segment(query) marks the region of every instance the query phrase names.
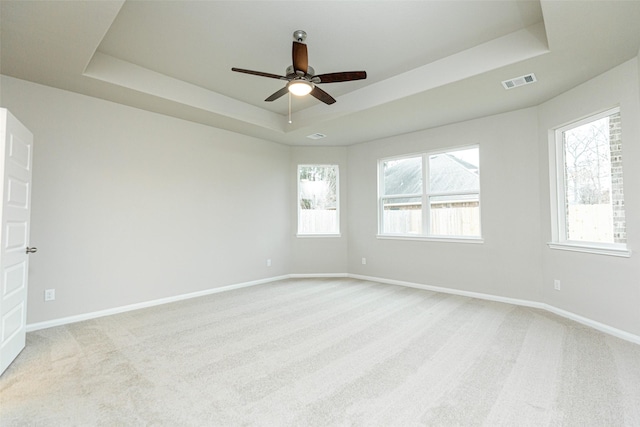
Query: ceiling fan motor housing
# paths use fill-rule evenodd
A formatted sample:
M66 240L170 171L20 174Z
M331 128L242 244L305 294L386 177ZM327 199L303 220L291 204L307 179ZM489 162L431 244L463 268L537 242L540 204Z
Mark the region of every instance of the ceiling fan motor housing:
M294 69L293 65L291 65L286 68L285 75L288 77L297 75L296 71ZM309 76L313 76L315 75L315 71L311 66L307 66L307 75Z

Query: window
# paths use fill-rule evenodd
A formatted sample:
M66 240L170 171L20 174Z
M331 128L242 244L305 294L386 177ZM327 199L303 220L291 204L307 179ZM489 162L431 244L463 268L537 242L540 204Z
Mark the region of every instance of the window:
M338 187L338 165L298 165L298 235L339 235Z
M401 158L383 159L379 161L379 233L383 236L433 238L480 238L479 148L476 146L453 151L425 153Z
M627 256L622 166L622 147L620 111L616 108L567 125L555 131L555 181L555 192L557 196L557 202L554 208L557 220L553 238L554 242L565 247L549 244L552 248L583 250L591 247L590 252Z

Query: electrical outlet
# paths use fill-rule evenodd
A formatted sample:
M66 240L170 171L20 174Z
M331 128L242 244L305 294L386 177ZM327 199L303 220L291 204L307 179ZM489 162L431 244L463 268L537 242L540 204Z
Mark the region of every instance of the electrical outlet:
M55 289L46 289L44 293L44 300L47 301L51 301L55 300Z
M272 263L272 260L271 259L267 259L266 261L266 265L267 267L271 267Z
M562 290L561 289L561 284L560 280L556 279L554 281L554 289L558 291Z
M365 257L363 257L362 260L362 265L366 265L367 263L367 261Z

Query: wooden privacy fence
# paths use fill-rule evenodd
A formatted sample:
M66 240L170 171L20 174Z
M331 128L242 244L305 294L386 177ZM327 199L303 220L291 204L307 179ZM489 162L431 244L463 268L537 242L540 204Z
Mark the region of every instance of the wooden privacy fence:
M339 231L337 225L337 213L336 209L330 210L301 209L299 212L298 232L303 234L308 233L338 233Z
M568 207L569 225L569 238L573 240L597 242L614 242L613 212L611 206L607 204L599 205L572 205ZM432 209L430 216L430 233L424 233L438 236L480 236L479 207L451 207L447 208ZM398 210L385 210L383 219L384 233L397 234L422 234L422 213L420 209L402 209Z
M480 236L479 207L456 207L452 208L431 209L430 214L430 233L425 234L448 236ZM422 234L422 214L421 210L415 210L385 210L383 219L384 229L384 233L399 234Z

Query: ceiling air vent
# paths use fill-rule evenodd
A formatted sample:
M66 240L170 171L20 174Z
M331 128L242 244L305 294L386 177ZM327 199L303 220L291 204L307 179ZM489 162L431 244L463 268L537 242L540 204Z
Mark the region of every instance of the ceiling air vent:
M505 89L510 89L524 85L533 83L537 81L536 76L533 73L511 79L503 81L502 84Z
M319 133L313 133L315 134L308 135L307 138L315 140L325 138L326 136L325 134Z

